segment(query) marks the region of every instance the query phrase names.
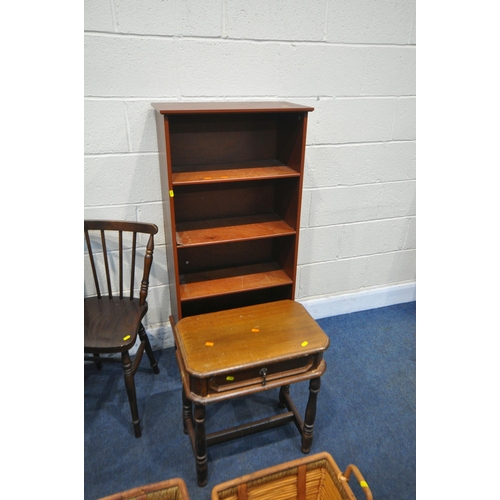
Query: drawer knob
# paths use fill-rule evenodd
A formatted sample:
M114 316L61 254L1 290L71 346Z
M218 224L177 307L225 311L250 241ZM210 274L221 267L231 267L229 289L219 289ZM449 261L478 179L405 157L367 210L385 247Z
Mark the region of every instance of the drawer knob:
M263 377L262 386L265 386L266 384L266 380L267 370L266 368L262 368L259 373L259 375L261 375Z

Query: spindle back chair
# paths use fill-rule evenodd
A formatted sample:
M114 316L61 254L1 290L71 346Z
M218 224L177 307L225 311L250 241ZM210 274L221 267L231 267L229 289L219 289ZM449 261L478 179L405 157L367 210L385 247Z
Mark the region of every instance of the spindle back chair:
M135 436L141 436L134 377L145 350L155 375L160 372L142 321L148 309L147 297L154 250L154 236L158 230L155 224L122 221L102 220L84 220L84 232L90 271L93 279L86 279L86 286L93 281L95 295L84 297L84 352L93 356L85 356L85 360L94 362L99 370L102 366L101 361L118 361L113 357L104 357L99 355L105 353L120 353L127 393L131 410ZM146 235L147 241L145 248L143 262L138 256L141 246L142 235ZM141 341L132 360L129 352L135 345L138 334ZM138 288L135 283L142 267L142 277L139 287L138 297L133 296ZM126 279L127 270L130 275L130 280ZM130 288L128 293L126 287L129 282Z

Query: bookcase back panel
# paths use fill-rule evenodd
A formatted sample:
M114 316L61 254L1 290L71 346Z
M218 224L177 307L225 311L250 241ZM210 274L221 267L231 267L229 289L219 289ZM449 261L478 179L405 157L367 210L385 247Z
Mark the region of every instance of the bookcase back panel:
M202 115L174 116L170 117L171 150L172 170L177 171L175 166L217 163L244 162L276 158L277 138L278 134L276 117L267 114L257 115L211 115Z
M275 262L283 269L287 268L289 255L293 253L295 240L293 236L275 237L213 245L178 248L178 266L180 274L205 271L216 269L270 262ZM286 273L292 278L296 268L292 269Z
M208 299L187 301L182 303L182 315L183 317L230 309L249 305L253 305L287 299L293 299L292 294L292 285L286 285L278 287L255 291L243 292L235 294L213 297Z
M273 261L273 239L261 239L257 240L195 247L178 247L179 274L206 271L214 269L233 267Z
M300 183L298 178L292 178L290 179L283 179L275 182L274 203L273 212L277 214L292 228L298 232L300 223L299 217L300 187Z
M302 161L304 132L303 125L305 117L303 113L297 114L284 114L278 118L277 148L276 159L280 162L298 172L302 172L303 166Z
M231 183L215 185L185 186L176 188L175 193L175 214L177 222L183 222L244 216L265 213L269 213L273 211L274 188L272 182L259 182L257 183Z
M217 115L185 115L173 116L169 118L172 172L182 171L188 166L215 164L240 163L260 161L273 161L283 165L287 165L297 171L301 170L304 113L265 113L254 115L243 114Z

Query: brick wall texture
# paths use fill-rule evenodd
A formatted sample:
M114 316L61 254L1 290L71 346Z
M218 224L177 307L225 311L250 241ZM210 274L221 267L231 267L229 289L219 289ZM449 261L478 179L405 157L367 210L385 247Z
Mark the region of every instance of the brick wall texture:
M143 220L158 225L146 328L160 328L168 324L169 298L156 134L151 101L284 100L315 107L309 118L299 257L297 299L302 301L415 282L416 254L415 186L416 138L416 49L415 0L122 0L85 0L84 72L85 112L84 134L85 146L85 218Z

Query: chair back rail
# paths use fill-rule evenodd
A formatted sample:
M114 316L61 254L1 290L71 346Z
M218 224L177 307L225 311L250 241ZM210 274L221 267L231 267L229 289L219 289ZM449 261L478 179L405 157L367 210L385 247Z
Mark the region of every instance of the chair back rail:
M130 280L130 292L129 297L132 301L134 297L135 269L136 265L137 243L137 233L150 234L146 247L143 272L140 287L140 291L139 302L141 306L145 304L149 285L149 276L153 259L154 243L154 235L159 230L155 224L120 221L90 220L84 220L84 231L88 254L95 286L97 297L101 298L103 292L100 285L94 253L91 242L90 231L99 231L101 240L102 252L104 267L106 285L109 299L113 297L113 291L109 261L108 256L107 233L111 231L118 233L118 280L119 298L123 300L124 294L124 254L123 233L131 233L132 237L131 251Z

